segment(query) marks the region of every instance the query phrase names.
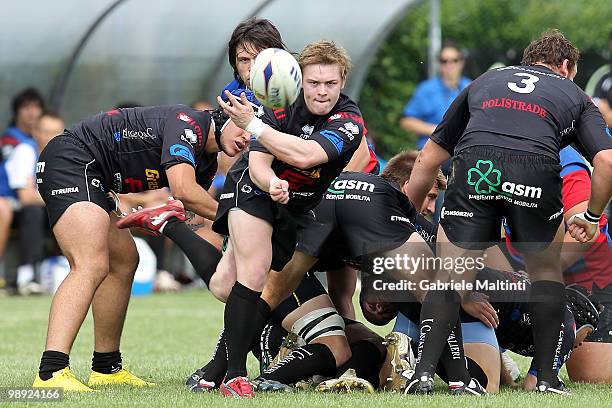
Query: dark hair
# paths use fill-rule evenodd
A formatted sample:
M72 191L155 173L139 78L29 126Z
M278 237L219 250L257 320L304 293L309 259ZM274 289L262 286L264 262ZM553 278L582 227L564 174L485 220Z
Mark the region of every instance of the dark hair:
M409 180L416 160L419 154L419 151L413 150L405 150L392 157L388 162L380 175L383 178L396 184L401 187L402 187L405 182ZM446 180L441 171L439 171L435 181L439 190L446 190Z
M441 58L442 51L447 48L451 48L456 50L460 54L460 58L464 60L464 54L458 43L451 39L447 39L445 40L444 40L441 46L440 50L438 54L438 58Z
M119 102L118 102L115 107L117 109L122 109L139 107L143 106L139 103L135 101L127 100Z
M527 66L534 65L539 62L556 67L560 67L565 59L569 60L568 69L573 69L580 57L580 51L557 29L548 29L541 34L540 37L532 41L524 51L521 64Z
M28 87L15 95L12 101L12 108L13 116L12 123L14 124L18 111L26 104L33 102L38 104L43 111L45 109L45 105L43 97L37 89L32 87Z
M234 30L228 43L228 60L233 69L235 78L238 74L236 63L237 47L247 43L251 43L257 48L262 50L268 48L276 48L287 49L282 40L281 34L270 20L253 17L240 23Z

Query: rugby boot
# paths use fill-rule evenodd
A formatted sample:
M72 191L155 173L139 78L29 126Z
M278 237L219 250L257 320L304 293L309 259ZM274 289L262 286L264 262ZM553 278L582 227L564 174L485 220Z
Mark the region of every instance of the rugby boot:
M77 379L74 374L70 370L68 366L58 371L54 372L49 380L42 380L38 374L37 374L32 386L34 388L61 388L65 391L70 392L94 392L96 391L87 386Z

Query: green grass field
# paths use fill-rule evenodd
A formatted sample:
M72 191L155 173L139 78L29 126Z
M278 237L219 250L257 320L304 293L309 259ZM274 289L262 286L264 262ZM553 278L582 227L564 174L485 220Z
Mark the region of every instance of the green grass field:
M312 392L279 395L258 394L255 400L234 400L222 398L216 394L205 395L189 393L183 386L185 377L209 359L222 322L222 306L206 290L173 294L155 295L131 299L121 350L126 365L135 373L145 379L156 382L159 386L148 389L122 388L106 388L95 394L70 394L65 396L62 406L113 407L139 406L170 407L195 406L231 406L288 408L307 407L365 406L382 408L416 406L441 407L553 407L612 407L612 386L571 384L574 395L570 397L542 396L504 389L500 394L482 398L470 397L451 397L445 394L443 387L434 397L418 397L379 393L372 395L355 394L343 395L323 395ZM0 387L29 387L36 373L44 341L48 313L51 297L32 298L6 297L0 299ZM93 329L91 317L87 317L71 354L71 368L78 377L85 381L89 374L93 341ZM254 358L249 365L250 372L255 375L257 367ZM522 368L527 367L527 360L519 358ZM389 328L378 328L381 335ZM0 406L10 406L1 401Z

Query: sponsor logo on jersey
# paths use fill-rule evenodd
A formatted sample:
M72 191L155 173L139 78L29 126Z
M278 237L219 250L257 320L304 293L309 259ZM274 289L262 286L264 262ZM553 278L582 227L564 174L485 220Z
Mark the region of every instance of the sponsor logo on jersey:
M248 194L252 192L252 187L249 185L244 185L241 187L241 191L244 193Z
M471 218L474 216L473 212L462 211L458 210L448 210L447 211L445 207L442 207L441 212L440 218L443 219L447 216L453 216L465 218Z
M177 115L177 119L181 120L185 122L189 125L193 127L197 136L197 145L200 146L202 145L202 130L200 125L188 115L183 112L181 112Z
M302 133L299 138L308 139L313 132L314 130L314 126L306 124L301 128L302 132Z
M323 136L333 144L336 149L338 153L341 153L344 145L344 142L340 136L336 133L332 131L328 130L323 130L319 132Z
M189 128L185 128L184 130L184 134L181 134L181 140L182 140L188 143L193 146L193 145L197 143L197 137L195 133L190 129Z
M177 115L177 119L188 123L194 120L190 117L190 116L183 112L181 112Z
M345 134L349 139L351 141L354 139L355 135L359 135L359 126L352 122L346 122L342 127L338 128L338 130Z
M78 193L79 191L78 185L74 187L69 187L65 188L57 189L52 190L51 194L52 196L66 194L74 193Z
M335 180L332 184L328 190L328 192L335 194L343 194L347 190L357 190L373 192L375 188L375 184L357 180L348 180L343 179L339 180Z
M347 112L339 112L330 116L327 120L329 122L340 119L346 119L351 120L363 126L364 126L364 121L362 117L356 114Z
M172 146L171 144L169 151L170 155L183 158L195 165L195 160L192 153L189 148L183 145L179 144L173 144Z
M392 215L391 218L390 216L391 221L397 221L404 222L412 224L411 220L409 218L401 216Z
M145 169L145 175L149 191L150 190L154 190L159 188L158 179L159 181L160 176L159 171L154 169Z
M501 171L494 168L493 163L489 160L478 160L475 167L471 167L468 171L468 185L473 186L477 194L489 195L496 194L508 197L512 197L516 196L530 198L541 198L543 188L514 183L508 181L501 183Z
M137 130L123 129L121 132L117 131L113 133L113 138L114 136L115 141L119 142L122 138L125 139L154 139L158 137L153 133L153 129L149 126L145 131Z
M571 133L575 130L575 120L572 120L571 125L560 132L560 136L563 137Z
M526 102L509 98L495 98L482 101L481 109L487 109L496 108L509 109L529 112L537 115L542 118L546 118L547 111L541 106L537 104L533 103L526 103Z
M563 207L561 210L554 214L549 217L549 221L551 221L557 218L563 214Z
M229 199L234 197L234 193L232 192L228 193L225 193L221 194L220 199L220 200Z
M36 173L44 173L46 163L44 161L42 162L37 162L36 167Z

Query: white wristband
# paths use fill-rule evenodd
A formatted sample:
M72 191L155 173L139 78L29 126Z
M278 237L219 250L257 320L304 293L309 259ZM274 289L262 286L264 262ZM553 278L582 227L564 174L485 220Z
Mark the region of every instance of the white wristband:
M245 130L255 136L255 140L256 140L260 137L266 126L260 118L254 117L249 123L246 127L246 129Z

